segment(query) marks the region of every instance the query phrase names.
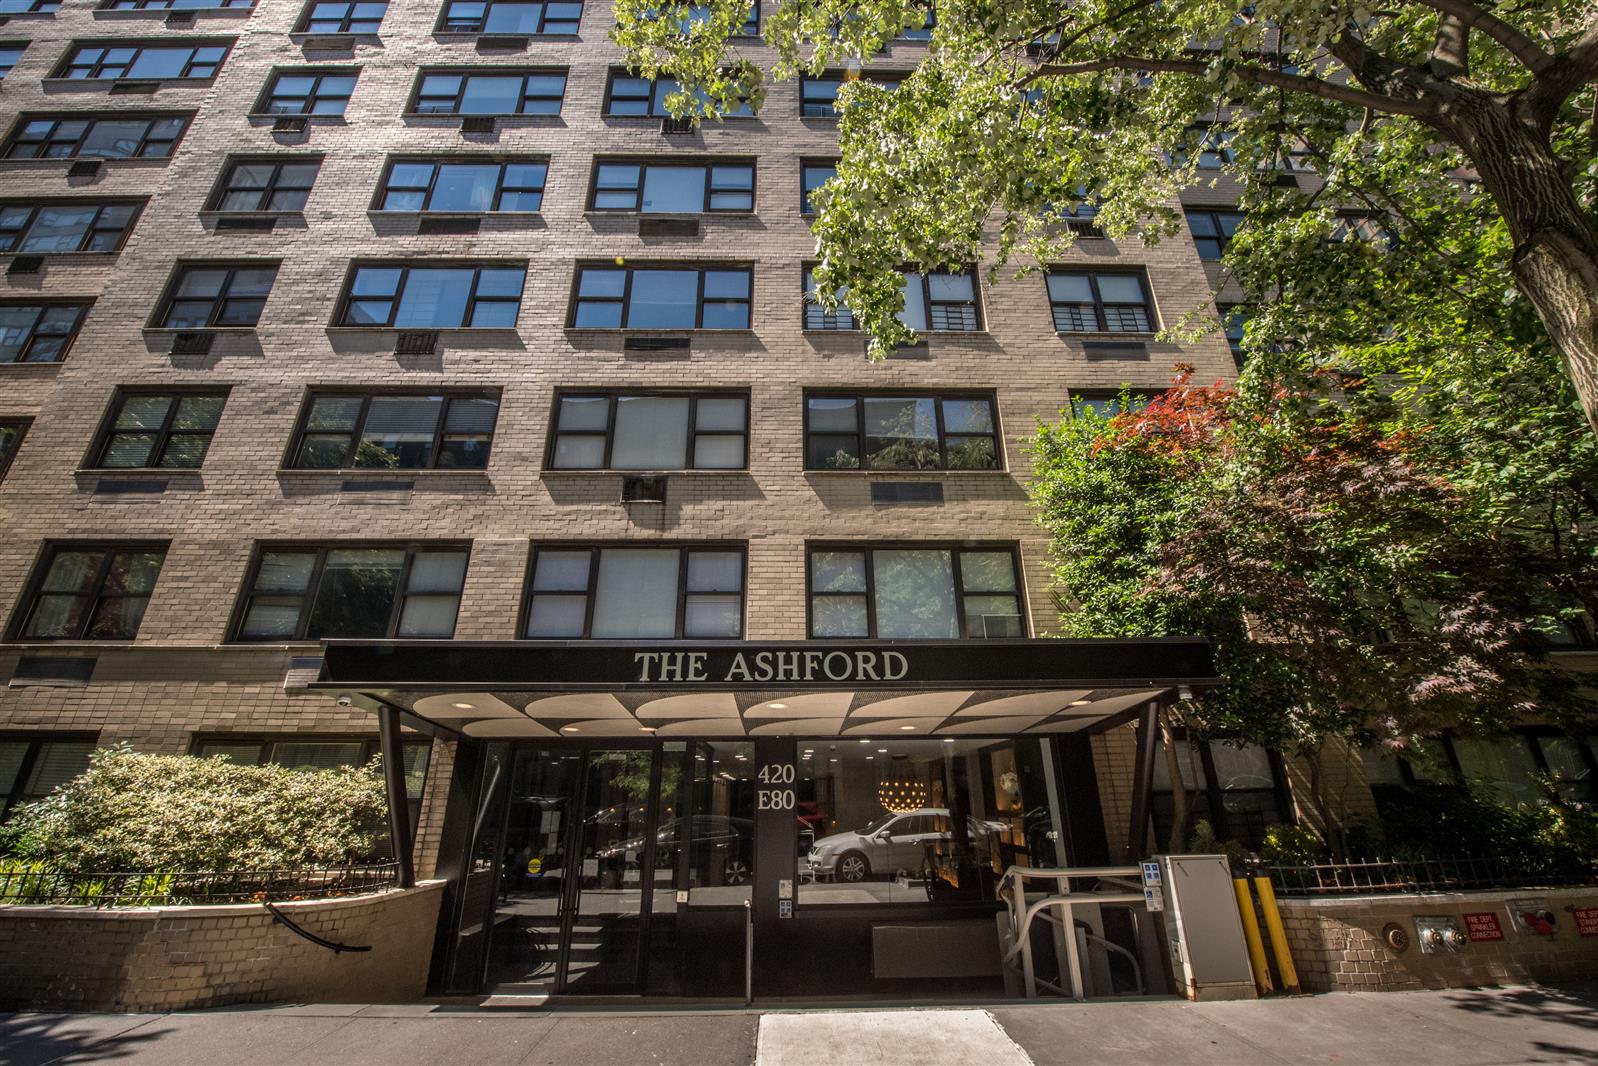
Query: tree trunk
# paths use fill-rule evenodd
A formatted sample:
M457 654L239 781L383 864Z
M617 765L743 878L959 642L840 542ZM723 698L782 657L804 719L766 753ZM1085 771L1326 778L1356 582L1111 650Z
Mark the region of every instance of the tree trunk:
M1172 824L1166 844L1167 853L1178 854L1186 851L1186 824L1189 807L1188 798L1179 758L1176 751L1174 733L1166 716L1162 713L1158 715L1162 746L1170 780L1173 805Z
M1598 236L1575 195L1566 164L1554 151L1546 128L1523 99L1505 101L1467 92L1441 106L1439 120L1473 164L1505 220L1515 246L1511 266L1516 285L1533 306L1562 358L1592 427L1598 431Z
M1334 814L1326 791L1325 771L1322 760L1325 756L1325 747L1321 746L1310 753L1307 759L1310 777L1309 800L1321 823L1322 834L1333 862L1342 862L1346 857L1346 846L1341 818Z

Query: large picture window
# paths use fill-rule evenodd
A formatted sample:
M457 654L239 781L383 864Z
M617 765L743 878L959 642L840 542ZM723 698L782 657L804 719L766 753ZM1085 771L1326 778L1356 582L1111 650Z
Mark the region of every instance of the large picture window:
M575 328L622 329L746 329L750 328L751 270L743 267L698 268L686 266L625 268L586 266L578 269L572 323Z
M225 392L212 391L183 393L130 391L119 395L95 449L92 467L111 469L141 468L194 469L201 467L227 398Z
M183 329L218 328L249 328L257 324L277 272L277 263L246 263L242 264L193 264L181 266L169 287L154 321L158 328Z
M963 332L980 331L982 327L974 273L968 271L959 273L936 272L928 274L904 272L902 286L903 306L896 316L905 325L919 332ZM804 276L805 298L804 329L822 331L859 329L852 311L843 301L847 294L840 290L837 310L827 311L816 300L812 269L807 267Z
M1141 273L1055 270L1049 273L1045 280L1056 332L1153 332L1154 316L1145 281Z
M38 583L21 617L16 636L23 640L132 640L136 635L163 564L167 548L163 545L94 545L60 544L47 547Z
M0 736L0 819L6 818L16 806L41 800L88 769L90 758L97 745L95 736L45 734Z
M717 162L658 162L596 160L590 207L597 211L638 211L644 213L678 213L682 214L751 212L754 206L755 164L752 160Z
M64 358L86 315L89 305L80 303L65 304L0 304L0 363L38 363L59 362Z
M289 463L295 469L481 469L487 466L500 401L496 395L477 393L420 395L410 394L340 394L313 394L302 417Z
M190 46L172 45L145 45L130 43L82 45L72 50L55 73L55 77L73 80L204 80L214 76L228 53L228 44L214 44Z
M1012 547L966 548L920 545L896 547L812 546L809 556L810 638L949 639L1018 638L1025 636L1016 553Z
M524 636L530 639L737 639L743 636L745 556L741 546L704 546L686 547L544 547L534 554Z
M501 161L464 157L456 158L394 160L387 169L378 194L377 210L405 212L441 212L479 214L498 212L535 213L541 208L548 163L540 159Z
M469 553L465 546L412 546L377 544L263 547L253 569L236 637L244 641L320 640L338 638L450 638L453 634Z
M665 118L671 115L666 103L669 97L680 90L679 83L672 77L661 77L653 80L628 74L624 71L612 71L607 89L604 114L615 117L646 117ZM724 117L753 117L753 111L745 101L740 106L725 113Z
M16 42L0 42L0 80L3 80L20 60L27 46L27 42Z
M61 0L0 0L0 16L5 16L31 14L55 14L59 9Z
M748 398L740 394L561 394L556 399L555 432L548 465L552 469L674 470L683 469L743 469L747 466Z
M95 253L114 253L122 247L142 205L138 203L102 203L78 201L62 201L51 203L0 203L0 254Z
M446 33L524 35L574 35L578 32L584 4L578 0L549 0L545 2L528 2L524 0L446 0L437 32Z
M1209 821L1221 839L1234 839L1255 850L1263 845L1266 827L1290 821L1291 812L1286 806L1275 757L1266 749L1257 746L1239 747L1230 741L1175 740L1174 751L1188 796L1188 817L1181 836L1186 839L1199 819ZM1152 822L1160 849L1170 837L1174 814L1173 787L1165 758L1157 758L1154 767Z
M524 266L436 267L381 264L357 266L352 273L337 324L354 327L390 327L403 329L515 328L525 277Z
M931 395L810 395L806 402L806 468L814 470L953 470L996 469L1000 465L995 405L991 395Z
M108 159L164 158L170 156L188 124L189 115L142 116L102 114L98 115L23 115L5 146L4 157L8 159L65 159L78 157Z
M431 115L471 115L484 116L557 115L561 112L567 73L563 70L519 70L503 68L479 68L481 72L457 71L425 71L419 79L413 106L416 113Z
M254 0L103 0L98 9L109 11L151 11L176 10L180 11L233 9L248 10L254 6Z

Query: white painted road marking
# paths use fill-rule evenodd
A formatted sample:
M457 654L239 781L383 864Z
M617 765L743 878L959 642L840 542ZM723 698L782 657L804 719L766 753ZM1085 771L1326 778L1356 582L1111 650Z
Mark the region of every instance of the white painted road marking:
M924 1066L930 1062L945 1066L1033 1066L1032 1061L987 1011L972 1009L936 1009L926 1010L816 1012L763 1014L759 1023L755 1066Z

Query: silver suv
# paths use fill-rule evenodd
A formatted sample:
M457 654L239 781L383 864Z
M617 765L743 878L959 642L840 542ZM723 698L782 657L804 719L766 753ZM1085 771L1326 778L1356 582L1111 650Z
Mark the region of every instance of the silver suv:
M891 876L900 871L914 873L922 869L931 852L953 839L953 823L948 809L923 808L915 811L885 815L861 830L836 833L817 840L807 855L808 870L817 878L830 877L841 882L860 882L872 876ZM985 848L989 837L1004 827L999 823L967 818L968 830L972 843Z

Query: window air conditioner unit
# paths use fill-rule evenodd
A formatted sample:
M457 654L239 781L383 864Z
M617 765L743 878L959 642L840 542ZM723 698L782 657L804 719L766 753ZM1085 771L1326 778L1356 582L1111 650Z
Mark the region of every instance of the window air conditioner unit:
M72 162L67 171L67 178L95 177L100 173L103 166L103 161L99 159L83 159Z
M692 135L696 130L693 119L687 116L679 118L668 116L662 119L662 133L666 135Z
M275 216L260 217L256 216L236 215L217 217L215 224L215 230L258 232L269 232L273 230L278 220Z
M424 217L418 220L418 234L474 234L480 231L481 219L476 217Z
M214 333L200 331L187 331L174 334L169 354L178 355L205 355L210 353L214 340Z
M108 91L115 95L147 95L156 93L160 87L161 81L142 79L140 80L123 80L114 82Z
M307 120L305 116L286 116L275 119L272 129L273 133L300 133L305 131L307 127Z
M690 349L691 341L689 335L678 335L676 336L629 336L624 339L623 350L631 352L685 352Z
M495 117L490 116L466 116L462 118L460 128L462 133L490 134L494 132L496 127Z
M41 272L44 264L44 258L40 255L19 255L13 257L5 272L9 275L22 275L37 274Z
M625 504L639 503L664 504L666 500L666 476L629 476L623 478L621 496L621 502Z
M195 23L195 12L191 10L175 10L166 15L165 24L168 28L185 28L192 27Z
M432 355L437 349L438 331L400 331L397 336L394 350L396 355Z
M476 46L479 51L524 51L528 46L530 38L525 35L503 34L483 35L477 38Z

